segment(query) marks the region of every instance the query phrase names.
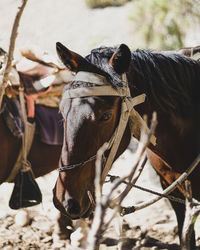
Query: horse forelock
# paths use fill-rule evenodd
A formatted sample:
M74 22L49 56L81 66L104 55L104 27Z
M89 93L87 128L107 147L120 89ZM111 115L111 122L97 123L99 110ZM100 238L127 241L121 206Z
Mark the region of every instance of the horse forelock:
M120 75L116 73L109 63L109 61L113 54L117 48L118 47L98 47L100 48L93 49L91 52L86 58L89 62L93 64L101 70L106 73L107 80L109 81L114 88L119 87L123 87L122 80Z

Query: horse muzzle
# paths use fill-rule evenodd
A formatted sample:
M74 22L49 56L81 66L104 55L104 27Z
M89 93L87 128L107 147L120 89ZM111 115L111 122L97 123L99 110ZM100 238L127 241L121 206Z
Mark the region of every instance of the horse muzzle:
M84 205L80 205L80 204L77 200L70 197L69 198L65 198L63 201L59 201L55 195L55 188L53 191L54 195L53 200L54 206L64 215L73 220L82 218L86 218L89 217L93 210L93 207L88 197L84 203Z

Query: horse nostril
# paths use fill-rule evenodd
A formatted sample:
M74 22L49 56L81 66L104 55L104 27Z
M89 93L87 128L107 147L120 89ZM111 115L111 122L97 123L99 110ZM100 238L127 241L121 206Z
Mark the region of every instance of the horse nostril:
M80 213L80 206L78 202L76 200L72 199L68 199L68 200L63 202L63 206L64 206L68 214L73 215L79 215Z

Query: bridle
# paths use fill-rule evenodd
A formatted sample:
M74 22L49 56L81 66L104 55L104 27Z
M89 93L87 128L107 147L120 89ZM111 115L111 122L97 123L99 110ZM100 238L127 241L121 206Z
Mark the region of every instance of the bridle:
M85 87L81 86L81 84L77 84L77 87L71 89L67 89L63 94L63 99L70 99L83 97L96 96L117 96L121 98L121 113L119 123L109 141L107 150L110 149L109 155L106 160L104 156L104 166L102 176L102 181L103 183L109 170L114 160L119 145L125 130L130 117L133 114L132 111L136 105L143 103L145 100L145 94L140 95L133 98L131 96L126 74L122 74L122 81L123 87L117 88L113 88L104 76L97 74L88 72L84 72L80 71L76 75L72 83L79 82L92 83ZM65 171L77 168L82 166L96 158L96 154L84 161L76 164L68 165L61 165L58 169L59 172ZM146 123L141 119L143 122L142 126L146 126ZM139 115L135 110L134 114Z

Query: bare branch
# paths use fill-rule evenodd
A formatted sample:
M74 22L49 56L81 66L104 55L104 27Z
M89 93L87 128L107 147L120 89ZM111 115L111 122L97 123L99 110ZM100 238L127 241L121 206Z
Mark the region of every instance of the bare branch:
M185 204L185 201L182 199L175 197L171 195L164 195L161 193L147 188L139 186L135 184L130 183L126 181L122 182L127 185L131 185L133 187L141 190L145 192L148 192L155 195L162 196L164 198L166 198L173 201L178 202L182 204ZM112 182L116 179L117 179L121 178L119 176L107 175L110 177L110 181ZM124 208L122 207L121 207L122 209Z
M196 158L185 172L175 181L167 188L162 192L162 196L158 197L156 197L150 200L151 201L144 202L140 204L131 207L125 208L127 207L124 207L121 212L123 216L124 215L135 212L136 211L144 208L150 205L151 205L156 202L163 198L163 196L165 196L169 194L174 190L175 190L178 185L181 185L191 173L193 171L200 161L200 154L198 154Z
M98 150L97 155L95 166L96 166L95 171L96 171L95 176L94 184L95 188L95 194L96 202L99 203L101 202L102 194L101 176L102 170L102 159L105 152L108 148L109 144L108 143L104 143L104 145Z
M154 133L157 122L155 113L153 116L151 127L147 136L145 129L141 135L140 147L138 147L136 157L136 162L134 165L130 174L121 179L117 179L114 184L107 196L102 197L101 182L101 175L102 157L104 153L108 146L107 144L104 144L102 148L98 151L97 155L96 166L95 187L96 205L96 209L95 209L93 221L91 229L89 232L87 240L88 244L87 245L87 250L91 250L98 249L100 243L100 239L102 235L107 228L110 223L113 219L117 212L119 212L119 207L121 203L128 193L132 187L131 188L129 184L127 187L122 194L122 195L117 198L117 202L111 201L111 197L113 193L120 184L127 179L131 183L132 180L134 183L140 174L141 168L139 172L138 170L138 174L133 180L133 177L145 151L145 150L149 143L152 135ZM113 209L113 213L105 224L104 220L105 214L107 207L112 203Z
M120 205L129 192L133 186L131 182L135 183L139 177L143 169L145 164L144 165L145 159L144 161L139 169L137 174L133 180L134 175L144 154L146 149L150 142L152 135L154 135L155 129L157 125L157 118L156 113L153 113L153 115L150 129L148 133L148 135L145 130L144 128L141 132L141 137L139 145L136 152L136 162L132 168L132 171L126 176L120 179L116 180L116 182L113 186L110 192L105 198L103 201L104 207L108 207L108 206L113 209L113 213L109 220L103 226L102 230L105 231L108 226L116 215L117 212L120 212L120 215L122 209ZM125 182L126 179L128 179L128 184L124 191L116 198L112 200L111 199L112 194L116 188L120 185Z
M200 202L198 202L192 198L192 192L191 185L190 181L186 180L185 183L185 190L186 202L186 206L185 217L183 226L181 244L181 249L184 250L190 250L190 242L192 233L194 230L194 225L198 216L200 212ZM193 202L194 200L197 205L193 206Z
M9 74L11 70L13 58L14 51L16 38L17 37L19 24L22 14L28 0L22 0L22 5L20 6L16 16L14 22L12 29L12 33L11 33L9 49L8 53L8 57L5 69L3 76L3 82L1 87L0 104L0 108L1 106L3 97L5 93L5 89L7 85L9 78Z
M102 164L102 160L104 153L107 149L108 147L108 143L104 143L104 145L99 149L97 153L96 164L96 170L94 183L95 187L96 209L95 207L95 209L93 221L91 228L91 229L88 234L87 241L87 250L95 250L99 248L100 240L99 242L100 236L102 231L101 230L103 223L106 209L102 206L102 191L101 182Z
M151 138L155 131L155 129L157 125L157 117L155 112L154 111L153 115L150 129L148 134L145 133L145 131L142 131L141 135L141 139L136 152L136 158L137 160L135 164L132 168L132 170L130 174L119 180L118 181L113 187L110 192L110 195L108 195L108 199L111 195L111 194L113 191L115 189L122 183L127 179L128 179L128 182L132 184L135 184L139 177L143 169L145 164L142 164L138 170L139 163L140 163L143 156L147 147L148 147ZM131 185L127 185L127 186L123 192L116 198L110 202L109 206L112 208L117 204L119 206L132 188L132 186ZM138 169L137 175L133 178L134 174L135 174L137 169Z

